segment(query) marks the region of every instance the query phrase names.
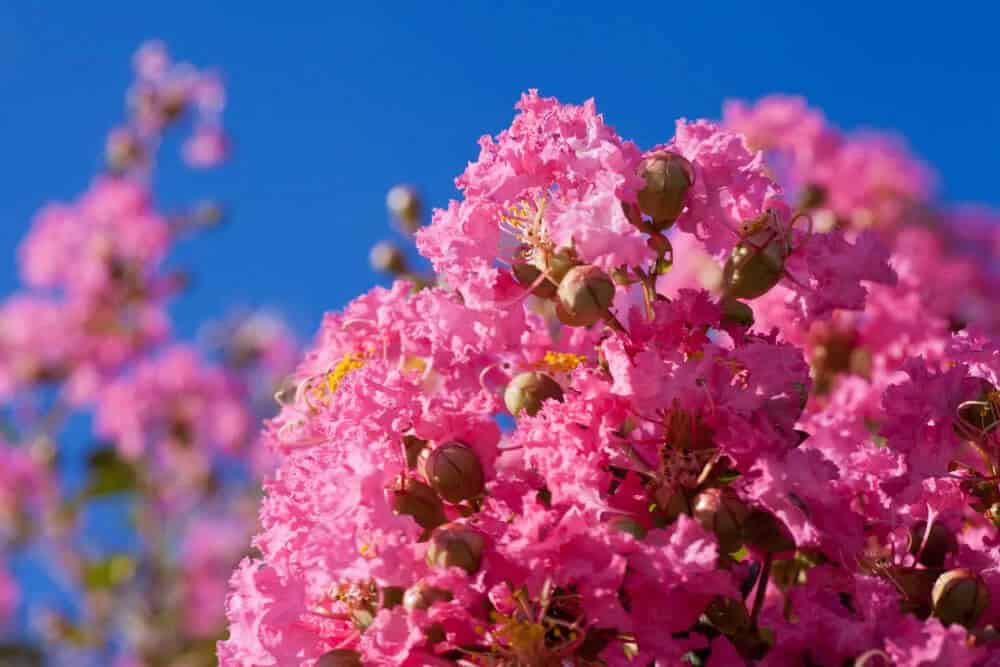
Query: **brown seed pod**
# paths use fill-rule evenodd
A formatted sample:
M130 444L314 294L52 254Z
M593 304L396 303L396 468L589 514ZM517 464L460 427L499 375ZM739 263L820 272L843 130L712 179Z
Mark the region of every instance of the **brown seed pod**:
M470 447L460 442L447 442L432 450L426 460L424 470L428 481L433 489L446 501L456 503L474 498L482 492L484 487L484 473L478 457Z

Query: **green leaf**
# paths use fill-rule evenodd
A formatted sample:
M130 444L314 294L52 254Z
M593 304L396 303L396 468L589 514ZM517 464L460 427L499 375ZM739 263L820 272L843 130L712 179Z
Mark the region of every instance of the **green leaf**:
M84 495L88 498L133 491L138 487L138 473L134 465L120 457L114 448L102 448L92 453L88 460L89 473L87 486Z

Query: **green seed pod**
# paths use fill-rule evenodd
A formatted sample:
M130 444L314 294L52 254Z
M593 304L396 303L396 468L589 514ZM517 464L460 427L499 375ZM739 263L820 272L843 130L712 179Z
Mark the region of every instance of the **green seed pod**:
M430 586L421 582L406 590L402 603L405 609L409 611L416 609L427 609L436 602L447 602L453 599L453 594L449 591L441 588Z
M400 484L398 488L393 491L393 510L398 514L409 515L424 529L431 530L447 522L443 505L440 499L431 487L421 482L408 478L404 483Z
M973 626L989 604L989 593L985 583L979 575L965 568L958 568L944 573L936 581L931 594L933 613L944 625L958 624L968 627Z
M616 515L609 521L609 525L614 529L629 534L637 540L643 540L646 536L647 532L644 526L631 516L620 515Z
M431 451L424 465L424 470L428 481L435 491L448 502L455 503L471 499L479 495L484 487L484 473L476 453L467 445L457 442L446 442Z
M536 283L543 272L533 264L526 262L517 262L512 265L512 273L515 279L518 283L526 288L535 285L531 293L538 297L546 299L556 295L557 285L549 278L542 280L536 285Z
M723 312L724 319L746 327L752 326L754 322L754 314L752 308L746 304L733 298L725 298L720 302Z
M734 247L723 269L723 289L726 296L739 299L753 299L765 294L782 279L787 253L782 241L770 230L764 229L750 235Z
M645 180L645 185L638 195L638 202L641 211L652 219L654 227L658 230L666 229L672 225L684 208L687 194L694 181L694 170L690 162L678 154L666 151L662 151L643 159L638 168L638 174Z
M717 537L721 553L731 553L739 549L743 540L743 525L749 513L749 509L734 492L716 488L710 488L699 494L695 499L693 506L693 516L705 529L713 532Z
M560 284L557 293L560 319L565 323L574 326L589 327L605 317L615 295L615 286L610 277L596 266L584 265L575 267L567 272Z
M317 660L316 667L363 667L363 665L360 654L355 651L347 649L338 649L326 653Z
M460 567L471 575L479 570L485 545L485 539L481 533L467 526L459 524L452 524L438 527L431 536L426 556L427 565L444 568L451 567Z
M724 634L732 636L742 635L750 631L751 620L742 601L730 597L716 596L705 610L705 616L711 625Z
M957 540L949 529L940 523L933 523L925 544L924 538L927 527L927 521L919 521L912 526L910 532L910 543L909 550L915 557L919 551L920 555L919 562L927 567L936 568L942 567L948 554L957 551L958 547ZM923 543L923 551L919 549Z
M535 371L521 373L514 377L505 390L504 397L505 405L512 415L518 416L522 411L533 417L539 411L546 400L552 399L561 402L563 398L563 391L560 385L550 375Z
M407 272L407 264L406 259L401 249L394 243L387 241L380 241L373 246L370 252L369 258L371 267L377 271L398 275Z
M793 537L785 524L770 512L760 509L752 509L744 521L743 537L746 544L760 551L767 553L778 553L795 550L795 543Z

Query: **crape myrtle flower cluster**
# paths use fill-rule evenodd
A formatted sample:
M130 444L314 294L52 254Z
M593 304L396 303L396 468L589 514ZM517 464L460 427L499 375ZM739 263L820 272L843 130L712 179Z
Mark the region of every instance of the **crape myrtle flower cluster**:
M143 45L134 59L135 79L127 98L125 122L108 135L105 167L74 201L47 204L38 212L17 252L22 286L0 303L0 543L4 563L14 562L30 572L26 583L0 570L0 663L196 667L215 663L214 645L225 629L224 598L231 569L247 551L256 499L256 475L269 465L253 425L264 413L260 394L272 394L279 380L292 369L297 352L288 328L271 314L251 312L216 326L206 350L173 337L168 306L187 284L186 275L168 265L170 251L185 237L219 223L221 208L207 201L169 212L158 206L152 187L155 166L176 134L181 136L181 157L190 167L210 167L226 158L226 140L220 123L225 94L218 75L172 60L161 43Z
M671 139L645 150L618 136L590 102L572 106L530 91L521 98L511 128L480 140L480 155L456 181L462 194L415 234L418 248L437 273L437 286L421 289L406 280L374 289L325 319L265 437L281 463L266 483L255 550L235 571L228 600L229 638L217 646L221 667L408 665L586 666L1000 665L1000 543L998 326L992 311L998 231L984 210L945 210L934 205L930 173L893 138L841 133L800 99L778 97L727 106L722 122L678 120ZM410 207L402 190L394 199L400 212Z

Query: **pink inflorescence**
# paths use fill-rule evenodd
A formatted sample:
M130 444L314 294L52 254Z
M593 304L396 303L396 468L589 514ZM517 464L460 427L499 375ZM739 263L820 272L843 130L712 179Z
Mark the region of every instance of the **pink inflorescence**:
M1000 448L994 433L1000 421L1000 331L990 305L997 275L983 241L996 245L985 211L945 211L932 205L929 172L893 139L842 134L802 100L784 97L728 106L723 123L679 120L673 137L645 151L618 136L589 101L577 107L531 92L523 96L510 129L480 140L481 153L456 182L463 193L417 233L418 247L439 274L439 286L415 291L406 281L373 290L327 318L263 436L280 463L266 484L255 556L244 559L232 577L228 606L230 636L217 647L221 666L494 665L500 666L997 665L1000 616ZM958 220L978 220L969 234Z

